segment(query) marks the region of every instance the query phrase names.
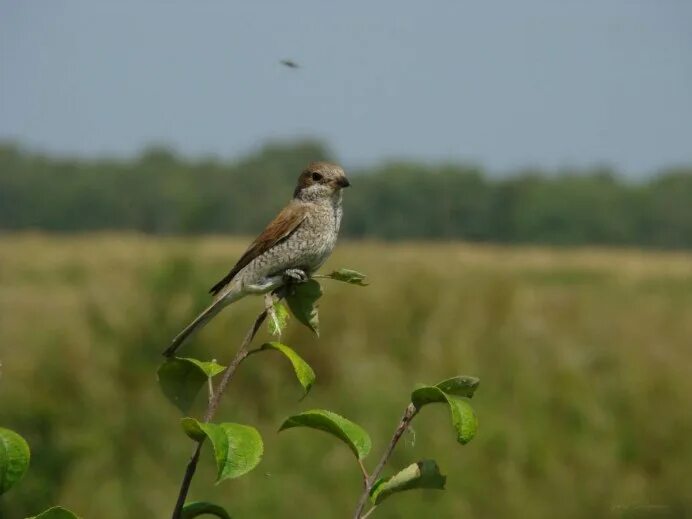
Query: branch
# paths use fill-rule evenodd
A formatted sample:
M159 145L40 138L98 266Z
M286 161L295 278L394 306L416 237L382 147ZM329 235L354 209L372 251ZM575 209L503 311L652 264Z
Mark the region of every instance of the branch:
M409 403L399 424L393 435L388 446L376 467L370 476L364 478L364 489L361 495L355 512L353 518L356 519L363 519L372 513L372 509L363 516L363 509L365 508L370 492L389 459L395 447L403 434L407 429L418 411L413 403Z
M204 422L210 422L217 410L222 396L227 386L241 362L253 351L248 351L249 346L263 322L266 318L274 303L273 296L277 294L278 300L285 296L287 288L285 279L283 275L277 275L269 278L267 283L256 293L265 293L265 308L258 316L253 325L248 331L235 356L223 373L222 378L214 392L210 382L208 406L204 416ZM180 519L182 511L200 455L204 439L198 440L189 461L183 478L174 510L171 519Z
M248 348L254 337L267 316L268 310L265 303L265 309L259 314L251 328L248 331L235 356L223 373L223 375L216 389L210 396L208 407L204 416L204 422L210 422L214 416L218 408L222 396L227 386L241 362L248 356ZM201 450L204 439L197 440L197 442L187 466L181 485L179 493L174 510L172 515L172 519L180 519L183 507L185 503L191 482L195 473ZM272 296L267 294L267 302Z

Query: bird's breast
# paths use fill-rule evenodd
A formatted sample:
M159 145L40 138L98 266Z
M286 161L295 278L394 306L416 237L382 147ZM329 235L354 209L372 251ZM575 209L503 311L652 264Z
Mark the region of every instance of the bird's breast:
M341 218L340 203L321 203L311 205L306 213L305 219L291 235L250 262L237 276L240 283L245 284L254 284L267 275L274 275L290 268L302 268L312 272L320 268L332 252L336 243Z
M331 253L336 243L340 224L341 217L340 204L335 207L332 203L316 205L313 210L309 212L305 222L300 229L302 235L301 239L303 242L303 251L305 255L305 264L313 269L318 269Z

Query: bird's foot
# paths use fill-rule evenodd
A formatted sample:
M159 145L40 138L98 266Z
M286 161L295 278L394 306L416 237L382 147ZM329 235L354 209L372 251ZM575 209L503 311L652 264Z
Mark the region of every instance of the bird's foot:
M251 294L263 294L273 289L278 285L280 285L278 276L273 277L269 277L261 279L255 284L248 284L243 286L244 293Z
M284 281L288 283L303 283L308 281L309 277L306 272L301 269L293 268L295 269L286 269L283 274Z

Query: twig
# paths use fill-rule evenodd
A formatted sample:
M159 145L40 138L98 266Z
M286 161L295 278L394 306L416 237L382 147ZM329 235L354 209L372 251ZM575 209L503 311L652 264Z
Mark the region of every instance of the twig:
M367 470L362 460L363 459L358 458L358 462L363 476L364 485L366 485L369 477Z
M208 377L207 381L208 385L208 402L210 403L213 398L214 394L212 379L211 377Z
M223 375L216 389L210 397L208 407L204 416L204 422L209 422L214 416L218 408L222 396L227 386L241 362L248 356L248 348L260 327L266 318L268 312L267 307L259 314L251 328L248 331L235 356L223 373ZM201 450L204 439L198 440L189 461L181 484L179 493L174 510L172 515L172 519L180 519L182 511L189 489L192 479L195 473Z
M196 444L185 471L181 486L172 517L174 519L180 519L182 511L192 479L194 475L199 458L203 441L204 440L200 440Z
M383 469L388 461L390 456L401 437L408 427L419 410L411 402L407 407L398 426L393 435L388 446L380 460L370 476L364 478L364 489L361 495L355 512L353 518L356 519L365 519L372 511L372 509L363 516L363 510L367 503L368 498L373 487Z

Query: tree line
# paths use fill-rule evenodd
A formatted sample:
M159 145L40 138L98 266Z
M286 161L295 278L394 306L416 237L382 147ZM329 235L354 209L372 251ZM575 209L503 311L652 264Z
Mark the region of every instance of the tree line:
M502 178L493 178L480 168L468 165L392 162L348 173L355 188L346 194L343 232L346 236L385 239L454 239L485 242L538 243L561 245L604 244L667 248L692 248L692 166L665 170L641 182L631 182L605 168L575 171L524 170ZM67 232L102 230L132 230L160 234L220 233L251 234L259 232L291 195L297 175L311 160L333 160L330 151L317 141L270 144L235 162L212 158L186 159L163 147L150 147L132 159L56 157L27 150L14 143L0 143L0 229L6 231L34 229Z

